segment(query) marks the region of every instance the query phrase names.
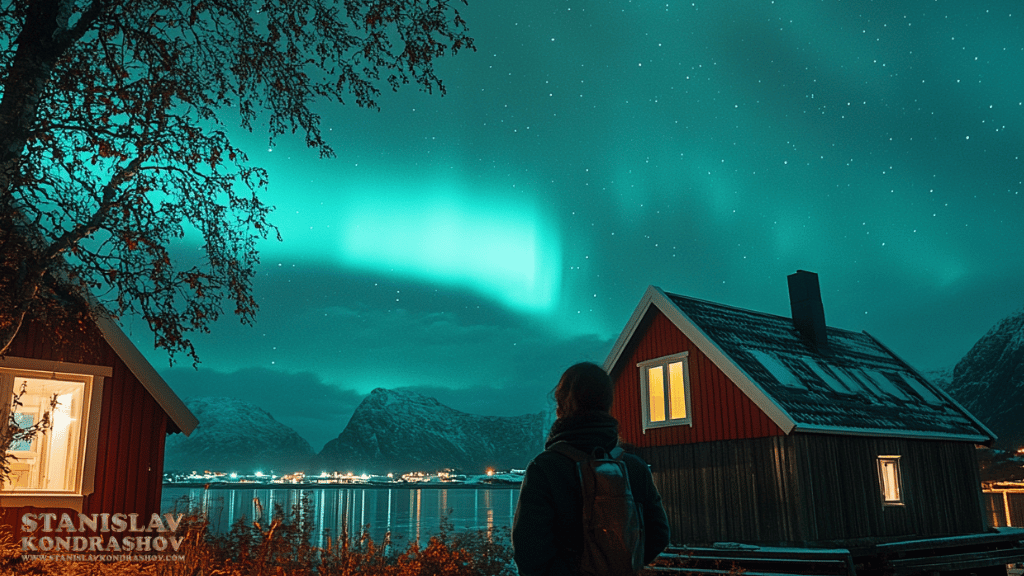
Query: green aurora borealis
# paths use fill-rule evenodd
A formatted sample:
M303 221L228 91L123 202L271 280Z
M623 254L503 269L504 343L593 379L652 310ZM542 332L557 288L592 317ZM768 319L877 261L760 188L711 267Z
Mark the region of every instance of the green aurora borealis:
M780 315L789 315L785 276L801 268L819 273L828 324L871 333L920 370L952 366L992 324L1024 305L1024 161L1024 6L1017 2L790 0L690 2L473 1L461 10L479 47L440 64L447 96L405 90L382 97L380 113L346 105L321 108L337 158L322 161L295 140L282 139L271 151L261 135L238 137L272 176L269 196L284 242L265 246L259 284L260 316L253 330L223 321L197 342L202 365L162 370L180 395L230 395L254 401L319 447L341 431L360 398L372 388L410 386L463 411L511 415L542 409L562 369L579 360L602 361L649 283L683 294ZM133 336L143 349L149 337L136 326ZM166 367L164 356L152 353L155 366Z

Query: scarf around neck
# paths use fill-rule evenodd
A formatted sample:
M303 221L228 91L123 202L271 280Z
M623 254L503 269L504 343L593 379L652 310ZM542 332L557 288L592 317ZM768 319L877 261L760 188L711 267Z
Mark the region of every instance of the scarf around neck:
M561 441L567 442L575 448L589 452L597 446L609 451L615 447L618 442L617 420L608 413L601 411L588 411L579 414L557 419L552 426L544 447L549 447L555 443Z

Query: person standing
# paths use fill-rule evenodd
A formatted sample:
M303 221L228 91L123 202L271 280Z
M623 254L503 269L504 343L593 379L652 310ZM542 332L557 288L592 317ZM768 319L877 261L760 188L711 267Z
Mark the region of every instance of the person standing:
M546 450L534 458L525 472L513 523L512 538L514 557L520 576L574 576L578 574L583 540L583 504L581 484L575 461L549 448L558 442L566 442L576 449L590 454L597 448L609 454L618 444L618 421L609 413L614 397L614 385L605 370L593 363L585 362L574 365L565 371L554 391L557 418L545 443ZM628 453L623 455L634 500L641 508L644 527L644 565L650 563L669 543L668 520L647 464L638 456Z

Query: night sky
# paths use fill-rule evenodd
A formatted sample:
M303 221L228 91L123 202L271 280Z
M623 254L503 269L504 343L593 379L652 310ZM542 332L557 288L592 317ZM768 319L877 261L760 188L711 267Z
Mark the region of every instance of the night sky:
M228 395L252 401L307 438L316 450L341 431L361 398L374 387L410 387L463 411L500 416L543 410L562 370L579 360L603 361L647 286L754 310L789 315L786 276L801 268L819 273L828 325L871 333L920 370L950 367L997 321L1024 305L1024 6L1018 1L716 0L712 2L477 0L461 10L479 47L439 64L447 96L406 89L382 97L380 112L326 103L319 109L338 157L322 161L298 139L282 139L271 149L263 135L236 134L255 162L271 171L270 202L284 242L266 243L256 291L262 308L254 329L229 318L195 341L202 361L197 372L184 358L171 369L160 351L146 353L181 397ZM126 327L142 350L150 350L152 338L141 322Z

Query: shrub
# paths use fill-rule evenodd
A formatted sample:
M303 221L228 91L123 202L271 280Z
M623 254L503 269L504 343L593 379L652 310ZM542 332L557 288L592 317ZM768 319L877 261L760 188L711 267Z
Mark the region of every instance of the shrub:
M455 533L448 519L442 519L439 534L431 537L424 547L414 540L402 551L395 550L389 533L376 543L365 526L356 536L344 532L320 548L310 544L313 531L312 510L304 496L286 515L278 506L268 518L240 519L223 535L210 534L207 520L197 515L183 517L178 532L184 539L177 553L181 557L178 561L97 563L87 562L32 562L19 560L20 550L13 540L9 529L0 530L0 574L32 574L42 576L76 576L80 575L115 576L142 575L155 576L514 576L510 534L508 528Z

